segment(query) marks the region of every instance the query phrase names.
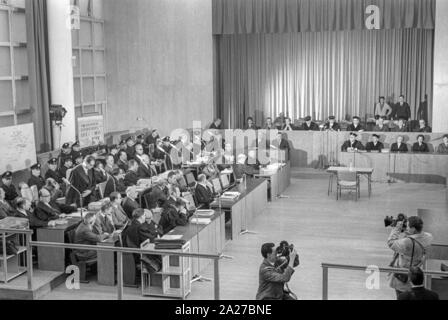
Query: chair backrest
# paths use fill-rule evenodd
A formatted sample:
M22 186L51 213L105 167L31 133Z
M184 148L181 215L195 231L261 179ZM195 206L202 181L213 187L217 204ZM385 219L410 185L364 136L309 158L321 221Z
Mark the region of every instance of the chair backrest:
M343 181L356 182L357 180L357 173L355 172L338 172L338 181Z
M108 181L106 181L98 184L98 188L100 195L101 199L104 199L105 197L105 191L107 184Z

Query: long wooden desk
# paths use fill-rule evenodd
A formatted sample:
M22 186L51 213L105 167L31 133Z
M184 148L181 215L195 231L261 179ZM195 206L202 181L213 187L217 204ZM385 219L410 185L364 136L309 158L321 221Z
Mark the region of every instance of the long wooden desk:
M287 162L284 166L280 167L276 172L271 173L267 172L254 175L255 178L267 179L270 183L269 182L270 197L267 198L271 201L276 197L280 195L288 188L290 184L290 180L291 172L290 162Z
M247 179L247 187L245 191L241 192L240 197L235 201L230 203L226 202L215 201L211 205L212 208L221 208L226 211L229 211L231 215L231 222L232 226L231 239L233 240L237 239L242 231L249 229L251 223L255 216L255 215L260 214L267 204L267 181L264 179ZM238 186L237 186L229 191L239 191Z
M354 167L371 167L375 169L371 179L376 182L390 182L398 180L406 182L429 183L434 183L445 184L448 172L448 156L444 155L413 153L378 153L356 152L340 152L340 165L349 166L351 161Z
M38 247L38 266L40 270L55 271L65 272L65 249L60 248L56 248ZM81 220L81 217L70 217L65 219L67 220L67 224L57 225L54 227L46 227L37 229L37 241L48 242L65 243L65 233L73 229L78 225Z

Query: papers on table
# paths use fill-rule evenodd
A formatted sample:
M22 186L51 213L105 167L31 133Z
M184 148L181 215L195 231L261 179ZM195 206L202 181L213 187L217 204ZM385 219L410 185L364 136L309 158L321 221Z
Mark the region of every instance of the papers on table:
M178 240L182 239L183 236L181 235L169 235L168 234L164 235L161 239L166 240Z
M207 218L192 218L191 221L191 223L201 225L207 225L211 223L211 219Z
M240 193L238 192L226 192L221 196L221 200L236 200L240 195Z
M228 169L224 169L222 172L221 170L221 174L232 174L233 172L234 171L230 168L226 168Z
M215 212L213 211L215 210L197 210L196 213L198 216L209 217L213 216Z

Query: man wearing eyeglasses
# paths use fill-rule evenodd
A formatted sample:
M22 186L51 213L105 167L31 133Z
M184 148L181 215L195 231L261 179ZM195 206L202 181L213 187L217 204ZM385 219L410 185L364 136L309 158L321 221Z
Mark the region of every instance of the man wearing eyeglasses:
M47 189L43 188L39 192L39 201L36 207L35 212L35 217L39 222L46 223L50 226L54 226L55 225L54 221L60 218L64 218L66 215L61 213L57 208L51 206L50 201L51 203L51 194Z

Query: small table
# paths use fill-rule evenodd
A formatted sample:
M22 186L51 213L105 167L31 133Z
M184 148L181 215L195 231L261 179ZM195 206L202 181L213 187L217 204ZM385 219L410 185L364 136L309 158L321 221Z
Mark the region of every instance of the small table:
M330 173L328 191L328 197L332 191L333 187L333 176L338 174L340 172L356 172L357 175L366 175L368 179L368 194L370 199L371 193L371 179L374 169L372 168L361 168L353 167L355 168L341 167L329 167L327 170L328 173Z

